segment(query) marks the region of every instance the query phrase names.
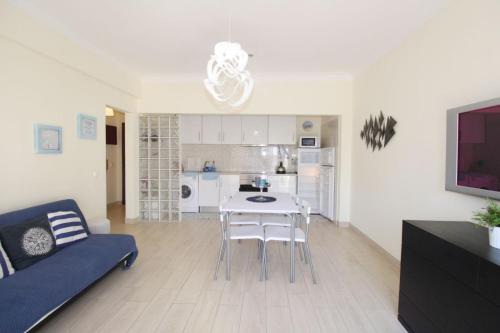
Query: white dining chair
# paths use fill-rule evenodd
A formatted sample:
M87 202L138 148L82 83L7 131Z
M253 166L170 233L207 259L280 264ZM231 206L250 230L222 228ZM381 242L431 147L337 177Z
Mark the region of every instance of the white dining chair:
M265 227L272 226L290 227L291 223L290 224L290 219L288 215L266 214L267 215L262 215L261 220L261 225ZM299 205L301 200L298 196L292 196L292 199L295 201L296 205Z
M219 218L221 234L221 240L214 278L216 280L217 280L221 262L222 262L224 257L226 261L226 279L230 281L230 269L231 259L230 244L231 240L258 240L259 244L261 244L258 249L263 249L264 237L264 230L262 226L258 225L233 225L225 223L225 213L222 212L222 204L219 208ZM259 252L259 256L263 256L263 250ZM264 272L261 270L261 279L262 279Z
M305 231L298 227L295 228L295 242L301 246L303 246L304 255L306 264L309 264L314 285L316 282L316 276L312 260L309 244L309 231L311 207L309 203L303 200L300 204L300 217L305 223ZM268 274L267 259L267 243L270 241L277 241L290 242L290 229L282 226L274 226L272 225L265 228L262 265L261 270L267 278Z

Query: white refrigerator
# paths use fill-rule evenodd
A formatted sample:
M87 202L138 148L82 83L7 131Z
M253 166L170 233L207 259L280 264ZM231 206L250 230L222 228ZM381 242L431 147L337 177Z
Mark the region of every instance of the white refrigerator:
M335 220L336 216L335 201L336 203L335 190L335 148L322 148L320 154L320 207L319 209L322 216L330 220Z
M311 212L317 214L320 212L320 148L300 148L298 151L298 180L297 193L300 198L309 202L311 206Z

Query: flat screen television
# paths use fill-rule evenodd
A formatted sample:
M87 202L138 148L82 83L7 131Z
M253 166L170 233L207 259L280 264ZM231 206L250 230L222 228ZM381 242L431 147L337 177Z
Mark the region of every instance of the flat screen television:
M446 190L495 199L500 199L500 98L451 109L447 111L447 150L446 173Z

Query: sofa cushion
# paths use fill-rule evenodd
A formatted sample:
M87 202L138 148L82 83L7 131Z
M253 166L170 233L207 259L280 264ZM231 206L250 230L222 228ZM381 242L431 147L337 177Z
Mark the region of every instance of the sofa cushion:
M127 266L131 265L137 255L137 250L134 238L129 235L96 235L90 234L88 238L58 251L51 256L21 271L7 279L0 280L0 332L16 332L25 331L53 310L81 292L115 266L127 255L131 254L127 261Z
M10 260L16 270L21 270L55 253L56 251L55 241L46 216L43 216L38 218L26 221L19 224L4 226L0 228L0 238Z
M1 241L0 244L0 279L1 279L10 275L14 274L14 269L5 251L2 246Z
M0 215L0 226L17 224L22 223L25 221L45 215L50 212L59 211L73 211L77 213L81 219L84 227L87 233L90 233L84 217L80 209L75 201L71 199L65 199L67 200L62 200L48 203L15 211L8 212Z
M72 211L60 211L56 212L52 212L47 214L48 220L54 236L57 247L62 247L70 245L87 237L87 233L83 227L80 217L76 213Z

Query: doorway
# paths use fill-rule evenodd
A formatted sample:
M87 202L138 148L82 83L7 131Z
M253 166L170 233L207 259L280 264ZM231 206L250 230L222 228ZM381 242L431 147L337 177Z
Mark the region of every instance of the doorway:
M112 224L121 224L125 223L125 154L125 113L109 106L105 108L106 116L106 185L107 191L106 195L107 201L107 215Z

